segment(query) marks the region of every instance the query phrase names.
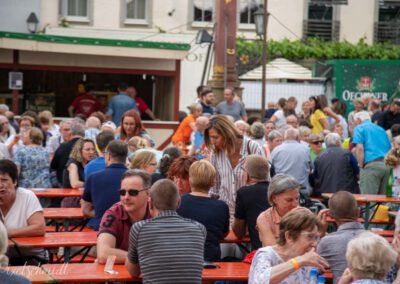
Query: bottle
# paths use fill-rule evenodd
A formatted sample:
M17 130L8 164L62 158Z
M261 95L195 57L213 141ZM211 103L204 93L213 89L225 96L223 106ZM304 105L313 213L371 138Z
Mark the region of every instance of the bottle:
M308 283L313 284L318 284L318 269L316 268L312 268L310 271L310 282Z
M319 275L317 279L317 284L325 284L325 276L323 275Z
M392 197L397 200L399 197L399 188L398 177L396 176L395 175L392 187Z
M392 197L393 193L392 195L392 189L394 181L393 174L393 168L390 168L390 173L388 183L386 187L386 196L388 197Z

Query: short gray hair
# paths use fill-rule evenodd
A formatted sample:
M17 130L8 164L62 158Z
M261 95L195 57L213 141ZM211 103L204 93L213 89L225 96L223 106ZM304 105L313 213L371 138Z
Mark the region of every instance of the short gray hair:
M284 134L284 140L297 140L299 137L299 130L291 127L285 131Z
M299 130L299 135L302 136L308 135L311 134L311 129L309 127L305 126L301 126L297 129Z
M358 278L367 278L383 280L396 260L397 254L385 238L370 232L363 232L358 237L353 239L348 243L346 257L351 273Z
M9 111L9 107L5 104L0 104L0 112L5 112Z
M341 138L339 134L335 133L330 133L325 137L324 141L327 147L331 146L340 145L341 143Z
M354 118L354 120L360 119L361 121L362 122L367 121L371 121L371 118L368 112L366 111L362 111L355 113Z
M260 122L254 122L250 127L250 134L253 138L258 139L260 139L264 137L265 135L265 129L264 125Z
M289 175L285 174L276 174L272 179L269 186L268 191L268 201L272 207L274 205L272 200L274 195L275 196L295 189L299 189L301 185L300 184L296 179Z
M280 131L276 130L272 130L268 135L267 139L270 141L272 141L277 138L279 137L283 137L282 133Z
M85 135L85 127L81 120L73 119L71 122L71 132L73 136L77 136L84 137Z

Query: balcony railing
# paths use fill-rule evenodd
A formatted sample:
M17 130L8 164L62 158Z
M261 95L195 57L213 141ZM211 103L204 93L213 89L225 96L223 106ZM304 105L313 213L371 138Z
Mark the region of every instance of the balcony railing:
M304 20L303 25L303 38L318 37L323 39L327 41L335 40L339 40L340 25L339 21L317 20Z
M382 22L376 22L374 25L374 41L377 42L389 42L393 44L400 44L400 20L396 20L398 21Z

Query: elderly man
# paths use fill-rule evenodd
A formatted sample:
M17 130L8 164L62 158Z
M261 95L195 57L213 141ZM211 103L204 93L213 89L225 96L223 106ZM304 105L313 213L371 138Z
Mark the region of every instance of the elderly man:
M0 133L0 142L5 143L9 137L16 134L16 132L14 128L10 125L8 118L4 115L0 115L0 126L1 124Z
M296 115L289 115L286 119L286 124L287 124L294 128L298 128L299 124L298 126L298 117L297 119Z
M357 165L357 161L353 155L349 151L342 149L342 144L341 137L336 133L329 133L325 138L325 143L327 148L326 152L317 157L315 161L314 172L314 195L319 195L323 193L334 193L340 190L346 190L355 193L359 193L359 189L357 181L357 175L359 171Z
M329 234L322 238L317 247L317 253L328 261L330 267L333 273L333 277L334 283L336 283L347 267L346 257L347 245L351 240L364 231L364 227L357 220L359 213L358 205L353 195L346 191L337 191L329 200L329 215L333 217L338 228L336 232Z
M178 187L171 181L166 179L162 179L153 184L150 190L149 206L153 219L147 220L134 224L130 232L128 256L126 263L127 270L133 276L138 276L143 273L143 283L201 283L203 264L203 254L206 235L206 230L204 226L192 220L180 217L176 212L180 202L180 197Z
M296 179L302 186L300 191L304 196L310 196L311 190L309 183L309 178L312 168L311 156L307 147L300 142L299 131L298 129L290 128L284 132L284 142L273 150L270 157L270 161L274 168L275 173L281 173L290 175Z
M256 226L257 217L264 211L270 207L267 196L269 182L267 181L269 174L269 166L268 162L264 157L257 155L251 155L246 158L244 165L244 169L247 175L247 185L240 188L237 192L234 220L232 228L236 236L240 239L244 237L247 230L250 235L252 250L256 250L262 246L260 241L258 232Z
M137 170L127 170L122 177L121 188L119 191L121 201L116 203L106 211L101 220L97 243L97 255L99 263L106 263L108 255L116 255L116 263L124 263L127 255L129 240L129 233L133 224L145 219L150 218L147 202L149 196L148 191L151 185L151 176L143 171Z
M247 114L245 109L243 103L237 100L235 100L235 92L233 88L226 88L224 91L224 101L221 102L217 105L216 110L216 114L220 114L227 115L233 117L234 121L240 120L247 121Z
M359 168L361 169L360 176L360 189L362 194L385 194L389 176L389 170L384 163L384 158L391 147L390 142L386 133L383 128L380 127L371 122L370 115L365 111L360 111L354 115L354 121L356 125L354 131L353 142L356 146L356 156Z
M106 210L110 208L115 203L119 201L119 193L121 178L127 169L125 164L128 153L128 147L126 143L120 140L116 140L109 143L105 156L105 164L108 166L103 170L92 173L87 179L85 177L85 187L81 201L81 206L84 216L90 218L88 225L98 231L101 219Z
M18 170L16 164L9 160L0 160L0 204L1 218L4 224L7 229L8 237L26 237L43 236L45 233L45 222L43 214L43 210L38 199L33 192L22 188L17 188L18 178ZM26 261L31 264L36 264L43 261L46 257L45 251L42 249L19 248L19 253L15 250L10 251L10 264L15 265L23 265Z

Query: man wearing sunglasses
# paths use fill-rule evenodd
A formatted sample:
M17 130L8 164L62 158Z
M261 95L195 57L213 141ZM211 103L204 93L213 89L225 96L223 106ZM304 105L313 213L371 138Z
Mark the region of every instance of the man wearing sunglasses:
M170 180L162 179L153 184L150 190L149 206L153 219L145 220L138 223L134 224L130 232L128 256L126 263L127 269L132 276L138 276L143 272L143 283L201 283L203 264L203 258L204 246L206 235L206 230L204 226L195 221L181 217L177 214L176 210L179 205L180 201L179 191L176 185Z
M129 239L129 233L133 224L140 221L151 217L148 208L148 190L151 185L151 176L146 172L139 170L128 170L123 174L121 184L121 189L119 190L120 200L105 212L101 221L100 226L97 243L97 255L99 263L106 263L108 255L116 255L116 263L124 263L127 255Z

